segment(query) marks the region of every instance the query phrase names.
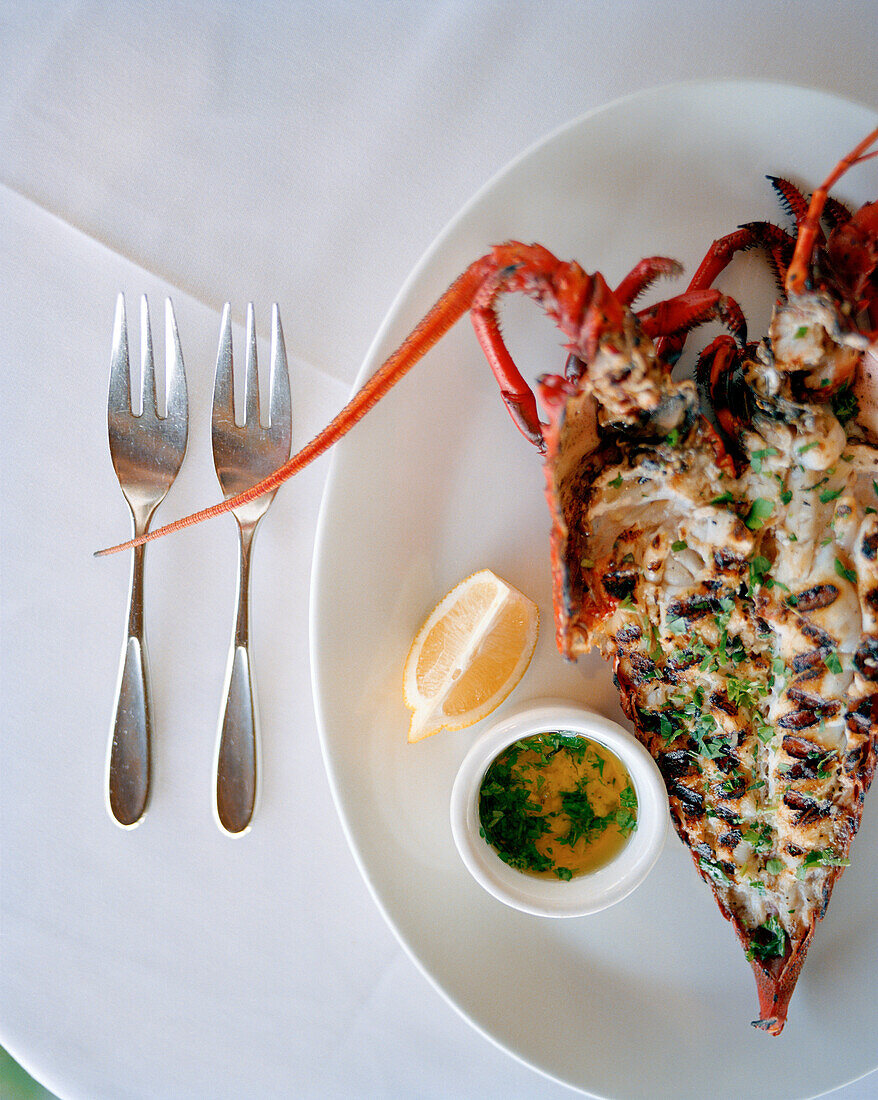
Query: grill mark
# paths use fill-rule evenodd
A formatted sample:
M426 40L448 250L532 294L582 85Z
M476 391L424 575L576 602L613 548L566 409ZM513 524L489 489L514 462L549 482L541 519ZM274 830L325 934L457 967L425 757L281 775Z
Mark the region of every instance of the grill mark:
M854 663L857 669L865 679L873 682L878 681L878 638L873 636L867 638L859 647L854 657Z
M820 818L826 816L830 813L830 804L826 802L821 803L812 797L795 790L788 790L783 797L784 804L789 808L797 812L793 823L800 826L811 824Z
M808 637L813 641L822 649L834 649L837 645L836 639L829 633L807 620L799 620L799 624L803 634Z
M668 615L675 617L682 618L688 621L696 621L711 613L716 613L720 610L719 602L715 597L704 595L694 595L681 600L672 601L668 607Z
M822 649L818 649L802 654L796 655L793 659L792 666L795 674L800 674L814 670L823 665L825 655Z
M739 712L738 706L730 700L725 691L715 690L709 696L708 701L711 705L719 709L729 716L737 716Z
M715 550L713 555L715 564L719 570L723 571L732 569L737 570L742 569L745 564L743 560L727 550Z
M727 752L715 759L715 763L718 769L725 774L727 774L740 765L740 759L733 752Z
M792 735L784 735L782 743L782 747L787 754L798 759L809 759L815 754L822 756L828 755L828 750L805 738L796 737Z
M687 815L699 817L704 814L704 799L701 794L676 780L672 780L666 784L669 795L678 799Z
M871 727L875 720L876 705L878 705L878 695L873 695L862 698L847 714L848 719L854 719L857 724L861 726Z
M737 826L741 825L741 820L740 816L735 810L730 807L717 805L714 811L718 817L732 825Z
M667 660L665 667L670 669L673 672L683 672L690 668L698 662L699 658L687 650L678 657L672 657Z
M791 781L811 780L817 778L818 772L818 763L806 760L797 760L787 767L784 773L786 778Z
M746 782L744 777L740 775L731 776L721 784L715 784L712 788L712 793L717 800L724 801L736 801L741 798L745 791L746 786Z
M863 555L870 561L874 561L878 552L878 531L873 531L864 538L861 547Z
M843 768L846 775L851 775L858 771L862 764L868 752L869 745L869 741L865 741L846 752L843 759Z
M678 778L687 777L696 774L691 755L687 750L675 750L659 754L657 763L661 773L666 781Z
M634 624L630 624L620 629L615 635L614 639L617 645L623 645L631 641L634 641L642 637L642 631L640 627Z
M778 720L777 725L781 728L798 730L811 727L818 724L819 718L817 714L812 710L806 710L804 709L786 714Z
M812 587L796 595L790 602L798 612L809 612L830 606L838 597L839 589L833 584L820 584Z
M632 678L638 685L647 680L655 679L656 666L655 662L646 655L635 650L628 653L627 655L630 665Z
M797 857L804 854L804 849L793 843L789 843L785 846L785 850L792 856Z
M741 840L742 835L739 829L733 829L718 837L718 844L731 849L735 848Z
M834 716L839 713L841 706L838 701L824 699L819 696L805 692L794 686L788 689L787 696L792 700L799 703L802 708L813 710L821 717L827 717Z

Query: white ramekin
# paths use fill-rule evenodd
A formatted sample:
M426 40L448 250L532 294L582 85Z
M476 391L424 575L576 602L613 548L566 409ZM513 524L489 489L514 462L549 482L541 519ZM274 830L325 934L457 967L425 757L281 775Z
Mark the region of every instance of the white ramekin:
M623 900L643 881L656 862L667 837L669 817L666 789L656 764L643 746L618 724L567 700L539 700L504 716L481 735L464 758L452 788L450 813L453 837L463 862L473 876L490 894L510 906L531 914L553 917L573 917L597 912ZM478 800L480 787L487 768L501 751L516 740L548 731L567 731L587 737L614 753L628 770L638 800L637 827L626 845L610 863L594 872L563 881L525 874L508 866L479 834Z

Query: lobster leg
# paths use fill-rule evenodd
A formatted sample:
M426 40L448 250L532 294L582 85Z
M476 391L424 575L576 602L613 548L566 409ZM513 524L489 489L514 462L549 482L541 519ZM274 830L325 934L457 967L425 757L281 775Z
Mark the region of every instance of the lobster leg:
M524 436L542 452L544 451L543 433L534 394L518 370L502 338L496 309L492 305L473 309L471 315L473 326L483 351L500 386L501 396L515 423Z
M788 297L805 291L814 248L821 233L820 221L829 191L840 178L853 166L878 155L878 150L868 151L878 140L877 127L846 156L842 159L820 187L812 193L807 213L799 228L795 252L786 276L785 287Z
M797 228L801 226L807 217L809 201L802 192L786 179L769 175L765 178L767 178L778 196L784 209L795 221Z
M675 277L681 275L683 270L682 265L678 261L664 257L657 256L642 259L622 281L615 290L615 296L622 304L629 306L657 279L664 276Z
M773 224L760 222L743 225L737 230L713 242L690 281L687 293L708 289L737 253L758 246L766 249L781 290L788 260L791 256L794 245L793 239L781 229ZM656 354L669 362L676 361L682 350L686 331L677 336L660 335L656 342Z
M645 333L651 337L672 337L682 334L703 323L716 319L727 325L737 340L742 344L746 342L746 321L740 308L734 300L713 289L702 289L684 293L641 311L637 314Z
M737 442L746 423L745 418L738 415L732 407L733 399L731 390L733 373L740 355L740 349L729 335L720 335L702 351L696 369L696 377L710 390L711 404L718 424L729 440Z

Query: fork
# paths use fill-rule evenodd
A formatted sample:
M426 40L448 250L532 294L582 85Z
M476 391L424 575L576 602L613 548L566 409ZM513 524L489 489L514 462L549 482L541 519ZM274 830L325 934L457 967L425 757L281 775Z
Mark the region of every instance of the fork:
M289 458L292 439L290 387L284 342L278 306L272 308L271 371L268 425L261 425L254 308L248 305L246 327L246 367L243 424L236 424L234 406L233 359L230 305L224 307L218 351L212 417L213 456L220 487L226 499L245 490L274 471ZM254 811L258 784L259 754L255 686L249 648L249 581L252 544L257 526L276 494L272 491L232 510L239 530L237 605L218 734L215 763L215 812L221 829L236 836L248 829Z
M188 396L181 349L172 303L165 299L166 412L159 413L148 302L145 294L141 300L141 413L135 412L132 406L125 299L121 293L116 304L108 400L108 433L111 458L123 494L130 508L135 538L148 530L153 514L175 480L186 451L188 432ZM145 546L134 548L130 578L127 629L122 651L107 761L107 788L109 812L121 826L131 827L139 822L149 801L151 774L151 705L143 603Z

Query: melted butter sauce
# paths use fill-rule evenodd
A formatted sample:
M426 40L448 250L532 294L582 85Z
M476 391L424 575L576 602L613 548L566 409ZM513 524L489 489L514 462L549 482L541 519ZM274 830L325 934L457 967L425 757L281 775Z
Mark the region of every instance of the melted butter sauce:
M506 863L530 875L566 879L595 871L609 863L621 851L636 828L637 800L629 775L621 761L605 747L584 737L562 732L547 732L518 741L503 751L490 765L481 784L479 808L482 835Z

